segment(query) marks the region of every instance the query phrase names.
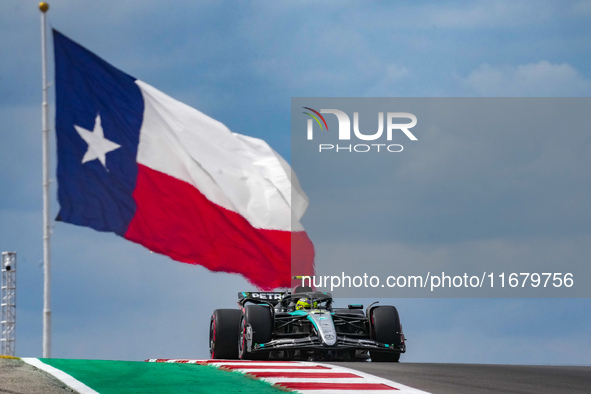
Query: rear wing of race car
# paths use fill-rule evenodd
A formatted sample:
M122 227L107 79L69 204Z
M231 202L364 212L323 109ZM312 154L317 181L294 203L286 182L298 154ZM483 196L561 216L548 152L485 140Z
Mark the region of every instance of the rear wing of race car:
M254 300L259 300L273 305L273 306L277 305L286 293L284 292L239 292L238 295L239 301L247 298Z

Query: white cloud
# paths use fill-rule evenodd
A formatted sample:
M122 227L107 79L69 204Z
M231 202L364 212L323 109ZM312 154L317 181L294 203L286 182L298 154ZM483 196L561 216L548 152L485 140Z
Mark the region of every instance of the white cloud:
M517 97L540 96L552 97L575 96L588 96L591 92L591 81L580 74L574 67L567 63L553 63L543 60L538 62L513 66L492 66L488 64L483 64L469 74L462 82L470 93L480 96L508 96Z
M549 19L556 15L556 5L543 1L518 1L500 0L498 1L488 1L468 2L468 5L464 4L460 4L455 7L451 7L446 3L430 8L427 13L429 22L436 27L449 28L488 28L514 26L519 27L525 24L532 24L541 22Z
M396 95L396 91L400 89L397 85L405 78L409 77L411 73L407 67L394 64L389 64L384 67L382 67L381 78L371 87L365 92L364 96L371 97L391 96Z

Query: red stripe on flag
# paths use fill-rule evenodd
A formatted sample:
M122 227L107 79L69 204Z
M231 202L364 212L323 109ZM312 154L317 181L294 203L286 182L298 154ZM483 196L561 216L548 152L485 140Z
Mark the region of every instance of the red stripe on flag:
M253 284L263 289L270 289L280 287L290 287L291 281L292 265L296 275L313 275L313 246L306 233L274 230L256 229L239 214L223 208L211 202L198 190L188 183L138 164L137 181L133 196L137 206L136 212L128 227L125 238L142 245L155 252L166 255L177 261L201 265L213 271L241 274ZM293 262L291 251L293 246L294 251Z
M294 390L397 390L399 389L380 383L327 383L305 382L283 382L275 384L277 385Z
M265 372L248 372L247 375L249 375L261 378L273 378L277 377L286 378L360 378L360 376L351 373L327 372L281 372L273 371L269 372L263 371Z
M224 365L219 365L220 368L224 368L233 370L238 369L293 369L312 370L316 370L320 369L325 370L330 370L330 368L322 366L310 366L288 365L228 365L222 364Z

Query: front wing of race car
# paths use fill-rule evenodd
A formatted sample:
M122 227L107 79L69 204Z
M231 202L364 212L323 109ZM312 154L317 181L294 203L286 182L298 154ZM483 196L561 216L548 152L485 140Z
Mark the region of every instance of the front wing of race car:
M276 339L264 344L252 344L252 335L248 336L248 328L247 331L247 347L249 352L296 349L301 350L322 350L326 351L333 350L343 350L347 349L354 350L371 350L390 351L396 353L405 353L405 345L403 344L398 347L388 344L383 344L370 339L352 339L345 336L337 336L335 345L329 346L325 345L318 336L312 336L304 338L292 338Z

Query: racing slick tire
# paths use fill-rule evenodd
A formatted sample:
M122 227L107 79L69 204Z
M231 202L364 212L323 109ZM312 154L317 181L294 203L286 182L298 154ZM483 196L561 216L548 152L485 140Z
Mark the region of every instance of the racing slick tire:
M239 309L218 309L214 311L210 320L209 343L210 359L238 359L238 353L236 346L239 336L239 330L242 313Z
M238 358L248 360L263 360L268 359L268 352L248 352L246 341L246 329L249 324L252 329L252 343L257 344L266 343L272 340L273 320L269 307L260 305L246 305L240 323L240 330L238 342Z
M372 336L374 340L391 346L398 347L402 344L402 338L400 321L397 309L393 306L379 306L371 309L372 331ZM371 350L370 354L372 362L398 362L400 358L400 353L386 352Z

